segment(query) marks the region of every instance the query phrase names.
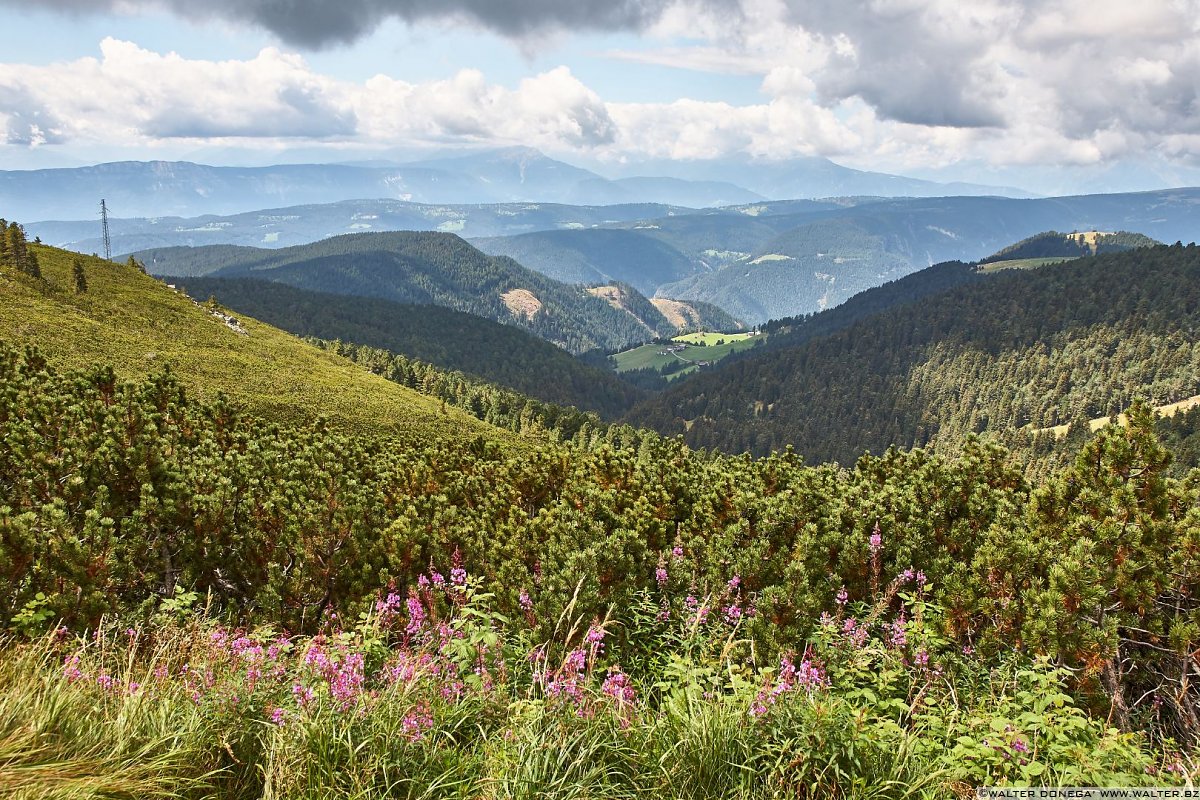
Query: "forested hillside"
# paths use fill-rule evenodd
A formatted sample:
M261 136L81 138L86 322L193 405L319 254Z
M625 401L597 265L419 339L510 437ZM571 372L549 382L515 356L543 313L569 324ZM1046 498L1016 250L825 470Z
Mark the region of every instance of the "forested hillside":
M1200 393L1200 351L1195 334L1200 323L1200 251L1190 245L1146 249L1096 256L1041 270L1001 272L861 320L837 332L787 349L745 359L691 380L634 410L629 419L671 433L683 433L692 445L762 453L792 445L809 459L851 462L865 450L881 452L891 445L907 447L960 438L971 432L1003 433L1025 426L1041 428L1120 412L1138 395L1160 405ZM947 266L949 276L962 268Z
M1120 252L1141 247L1149 247L1161 243L1141 234L1122 231L1111 233L1094 231L1067 233L1048 231L1023 240L979 261L980 265L1028 259L1071 258L1110 252Z
M486 238L472 241L480 249L493 255L504 255L557 280L572 283L624 282L651 296L659 286L693 274L696 266L678 250L639 230L592 229L539 232L516 236Z
M380 348L446 369L460 371L494 384L504 386L543 401L595 411L609 418L621 415L643 394L606 370L584 364L557 347L514 327L438 306L402 304L380 299L351 297L303 290L283 284L251 279L218 279L182 278L179 283L195 298L214 296L224 306L296 334Z
M154 251L136 254L153 274L204 274L216 277L248 277L279 282L308 290L382 299L403 303L437 305L517 326L575 353L595 348L615 350L653 338L645 323L576 287L563 284L524 267L509 258L487 256L453 234L423 232L359 233L331 238L313 244L275 250L225 247ZM674 330L660 314L648 324L652 331L667 334Z

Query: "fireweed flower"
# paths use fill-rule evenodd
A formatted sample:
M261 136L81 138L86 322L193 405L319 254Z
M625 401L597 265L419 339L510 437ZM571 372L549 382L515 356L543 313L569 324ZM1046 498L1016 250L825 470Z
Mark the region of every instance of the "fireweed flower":
M364 676L363 672L364 658L361 653L349 653L343 660L329 680L330 692L334 699L338 701L344 710L348 709L355 701L364 683Z
M882 549L882 539L880 527L877 523L869 539L869 545L872 555L876 554Z
M406 627L406 633L411 635L419 632L426 620L426 612L419 598L415 597L409 597L406 602L409 617L409 621Z
M75 682L83 677L83 673L79 668L79 655L73 655L64 662L63 672L68 682Z
M388 595L383 599L375 601L375 611L379 615L382 622L386 624L393 618L401 606L402 601L399 595L393 591L389 591Z
M286 717L286 711L281 707L276 707L271 713L269 718L272 723L278 726L282 726L284 724Z
M778 676L773 683L769 683L758 692L749 710L752 716L761 716L784 695L801 690L808 692L829 687L830 683L822 667L806 656L799 664L794 663L790 657L782 656Z
M847 604L849 597L846 587L842 585L835 598L837 605L844 606Z
M683 557L684 553L682 546L678 545L675 545L672 550L672 556L677 559Z
M612 667L602 685L601 691L606 695L612 698L622 705L631 704L636 701L636 692L630 681L630 677L618 668Z
M311 689L299 683L295 683L292 688L292 694L301 708L307 707L315 698L315 692Z
M522 589L519 596L518 602L521 609L527 613L531 612L533 608L533 604L529 594L526 590Z
M409 712L402 720L402 732L409 742L417 742L423 737L424 732L432 728L434 721L428 705L420 705Z
M669 578L667 570L663 567L657 567L655 574L656 584L662 589L667 583Z

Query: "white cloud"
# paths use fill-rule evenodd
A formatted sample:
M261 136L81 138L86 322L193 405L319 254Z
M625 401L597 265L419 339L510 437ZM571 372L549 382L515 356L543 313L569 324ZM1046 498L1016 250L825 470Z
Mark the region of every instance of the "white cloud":
M705 158L741 153L763 158L824 154L863 168L893 171L944 169L957 163L1008 166L1102 165L1139 154L1185 165L1200 161L1200 0L897 0L721 0L655 0L643 5L630 0L619 5L629 22L599 20L602 27L640 30L647 46L610 52L612 58L710 73L760 76L760 96L747 103L702 102L678 96L655 103L620 103L601 96L563 65L504 87L479 70L463 69L441 80L413 83L385 73L356 84L323 76L297 55L269 47L250 60L206 61L155 52L112 38L102 43L100 56L40 67L0 64L0 140L18 146L72 142L158 145L165 141L319 141L366 147L455 142L521 144L604 159ZM361 8L385 8L363 0Z

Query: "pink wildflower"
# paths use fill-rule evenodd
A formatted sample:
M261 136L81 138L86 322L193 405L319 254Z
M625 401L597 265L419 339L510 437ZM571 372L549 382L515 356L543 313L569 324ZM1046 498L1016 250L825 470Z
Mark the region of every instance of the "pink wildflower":
M876 525L869 539L869 546L873 555L878 553L882 547L882 539L880 527L877 522Z
M411 635L416 633L421 629L427 618L425 610L419 598L411 596L405 601L409 616L409 621L406 627L406 632Z
M63 671L68 682L75 682L83 677L83 673L79 668L79 655L73 655L65 661Z
M292 688L292 693L301 708L307 707L315 698L315 692L311 689L299 683L295 683Z
M636 699L636 692L630 681L629 676L619 669L614 667L609 672L602 686L602 692L617 701L619 705L632 704Z

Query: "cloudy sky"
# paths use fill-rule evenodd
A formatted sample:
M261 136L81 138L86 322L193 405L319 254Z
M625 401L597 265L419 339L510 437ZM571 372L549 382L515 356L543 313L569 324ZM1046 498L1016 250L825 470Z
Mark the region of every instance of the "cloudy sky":
M737 158L771 160L820 155L854 167L918 176L1020 186L1042 192L1137 189L1200 183L1200 0L596 0L37 0L0 0L6 34L0 57L0 169L65 166L119 159L185 158L213 163L416 158L439 150L524 144L610 174L637 172L647 161Z

